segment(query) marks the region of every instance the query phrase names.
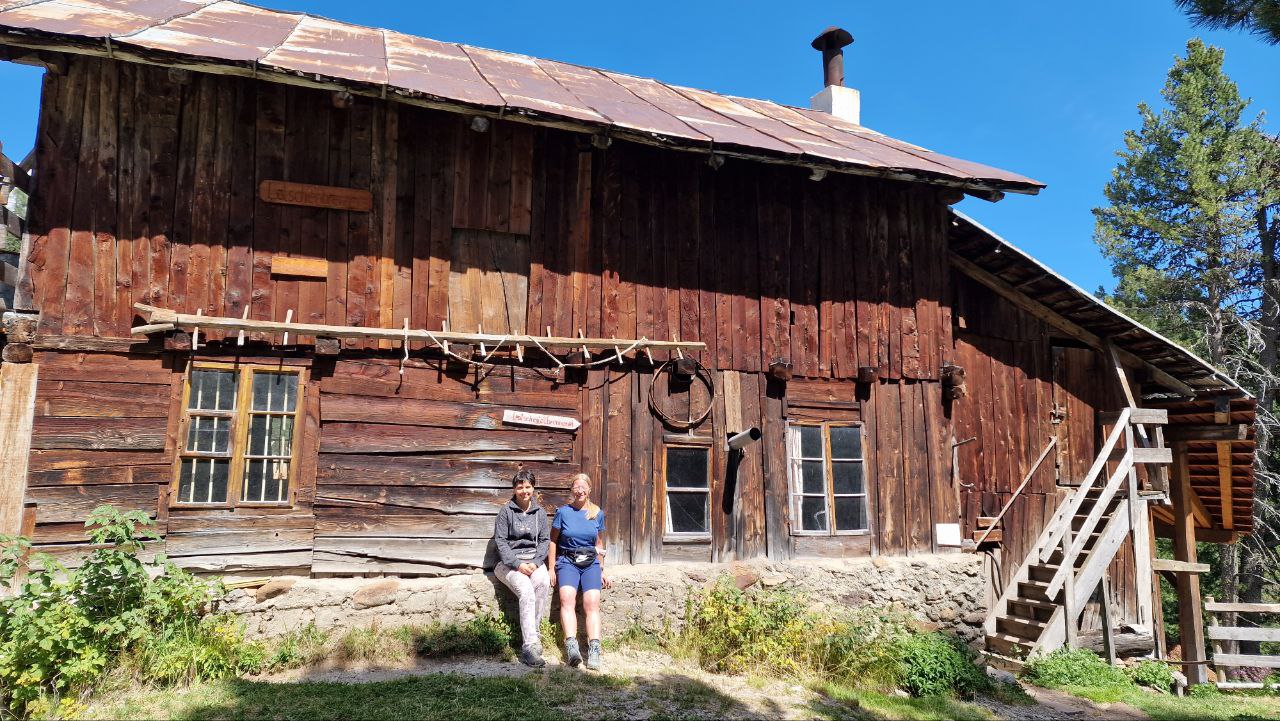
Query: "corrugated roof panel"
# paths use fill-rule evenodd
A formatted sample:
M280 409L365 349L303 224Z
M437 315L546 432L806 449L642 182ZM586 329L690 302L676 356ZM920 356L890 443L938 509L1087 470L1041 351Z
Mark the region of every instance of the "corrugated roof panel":
M147 48L177 53L195 54L235 62L249 62L261 59L268 51L284 42L305 16L264 10L234 2L222 0L189 14L131 35L122 42Z
M735 101L762 114L766 115L806 133L820 137L826 140L831 153L828 157L833 160L855 163L875 168L888 168L888 165L861 147L861 143L851 142L847 134L838 131L809 119L792 108L768 101L734 97Z
M0 25L51 33L87 37L102 37L132 34L169 18L197 10L213 0L140 0L136 2L129 0L50 0L0 12Z
M925 181L946 180L1034 192L1041 184L1019 175L941 155L882 135L824 113L691 89L673 89L658 81L482 49L451 44L304 15L276 12L229 0L47 0L18 4L19 0L0 0L0 34L7 29L66 36L65 50L82 52L83 44L72 39L112 37L122 48L129 45L214 61L241 63L255 61L281 71L426 95L440 100L612 126L662 139L712 144L748 154L756 153L800 162L819 160L852 168L897 169Z
M509 107L595 123L608 123L605 118L584 104L542 70L534 59L529 57L464 46L463 50L471 59L484 78L502 96Z
M640 98L681 121L707 136L716 144L746 148L765 147L778 144L766 135L711 111L678 93L660 82L613 72L600 71L606 76L628 89Z
M262 64L290 71L379 85L387 83L387 62L382 31L374 29L306 16L282 44L263 58Z
M643 100L611 78L594 69L546 60L537 60L538 65L559 84L587 105L616 125L633 130L706 142L709 138L663 110Z
M499 108L504 105L503 99L480 74L468 56L456 45L386 30L385 39L390 86L441 99Z

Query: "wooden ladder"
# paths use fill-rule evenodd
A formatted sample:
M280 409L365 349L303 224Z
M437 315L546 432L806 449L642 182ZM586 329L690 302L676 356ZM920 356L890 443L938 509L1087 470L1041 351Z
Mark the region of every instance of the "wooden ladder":
M1113 426L1084 480L1059 506L996 603L992 606L985 623L985 649L994 664L1016 670L1032 654L1049 652L1064 645L1074 647L1082 609L1103 580L1107 569L1127 536L1133 536L1138 563L1138 592L1140 623L1151 624L1150 555L1145 500L1138 494L1136 467L1140 464L1171 464L1171 451L1163 446L1162 433L1154 433L1155 444L1146 441L1146 427L1167 424L1166 410L1127 408L1116 414L1105 414L1102 421ZM1110 639L1110 629L1104 629L1104 637ZM1134 443L1141 436L1143 444Z

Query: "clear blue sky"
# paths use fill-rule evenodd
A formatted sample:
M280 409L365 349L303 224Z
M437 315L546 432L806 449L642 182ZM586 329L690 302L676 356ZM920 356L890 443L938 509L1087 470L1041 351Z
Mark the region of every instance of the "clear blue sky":
M968 198L959 208L1089 290L1112 282L1108 266L1092 245L1092 208L1099 204L1125 130L1137 124L1136 103L1156 102L1168 68L1196 34L1226 50L1226 70L1257 108L1280 113L1280 50L1244 34L1195 30L1170 0L1043 2L801 3L702 1L632 3L572 2L357 2L330 0L265 0L268 7L299 11L436 38L615 70L694 87L800 105L821 87L819 55L807 44L826 25L848 28L857 41L846 52L846 83L861 90L865 125L937 151L1023 173L1049 185L1038 197L1010 196L995 205ZM10 157L22 158L33 142L39 72L0 62L6 101L0 119L0 139ZM1279 119L1269 124L1271 132L1280 132Z

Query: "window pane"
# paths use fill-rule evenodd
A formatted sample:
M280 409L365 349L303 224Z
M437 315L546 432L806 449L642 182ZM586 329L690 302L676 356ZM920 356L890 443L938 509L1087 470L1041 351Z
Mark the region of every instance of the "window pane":
M833 477L833 494L860 494L865 492L864 487L863 464L859 462L842 462L832 461Z
M181 464L179 490L179 501L190 503L219 503L226 502L229 461L225 459L207 459L194 458L183 460Z
M246 464L243 497L244 501L277 502L285 500L288 490L289 460L260 460L248 459Z
M258 415L251 417L247 453L252 456L270 455L277 456L291 456L292 447L294 420L293 416L268 416Z
M191 371L189 408L201 410L234 410L238 374L234 371L201 369Z
M800 502L801 507L800 512L801 529L808 531L827 531L826 497L801 497Z
M193 416L190 420L186 450L200 452L225 453L229 451L230 441L231 418Z
M801 455L806 458L821 458L825 457L823 451L822 428L815 426L800 426L801 451Z
M709 493L703 492L680 492L678 493L668 493L668 518L671 531L677 533L709 533L708 512Z
M830 428L832 459L862 459L862 454L860 428L852 426L839 426Z
M824 461L802 461L802 483L801 492L808 493L825 494L824 465Z
M253 394L252 409L258 411L294 412L295 408L298 376L296 374L255 372L253 376Z
M667 454L667 487L708 488L708 448L669 447L665 450Z
M866 503L865 495L856 497L835 497L836 515L836 530L867 530Z

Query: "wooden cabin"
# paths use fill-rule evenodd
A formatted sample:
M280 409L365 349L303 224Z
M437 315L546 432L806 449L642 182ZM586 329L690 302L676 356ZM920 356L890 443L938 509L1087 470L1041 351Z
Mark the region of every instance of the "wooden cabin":
M1033 180L899 142L858 124L856 94L839 84L839 34L819 36L830 84L806 110L232 2L43 0L0 4L0 50L8 60L45 67L32 190L15 314L7 316L0 450L0 531L24 531L40 548L70 561L85 550L84 516L102 502L144 510L155 518L171 560L208 573L427 574L473 573L489 565L492 521L516 468L534 469L546 504L559 504L571 473L586 471L606 512L610 562L639 563L892 556L983 550L1000 559L988 644L1016 657L1074 622L1103 578L1119 619L1151 626L1151 533L1241 535L1251 514L1252 399L1233 382L1181 348L1100 303L949 207L967 193L990 200L1042 187ZM1063 573L1051 550L1076 561Z

